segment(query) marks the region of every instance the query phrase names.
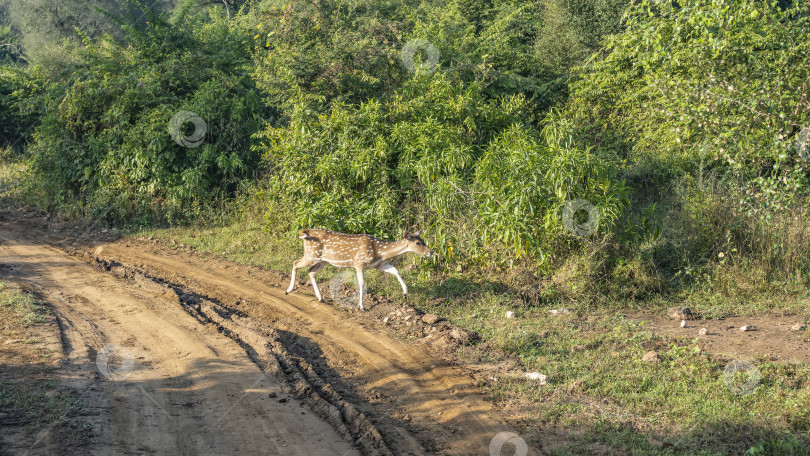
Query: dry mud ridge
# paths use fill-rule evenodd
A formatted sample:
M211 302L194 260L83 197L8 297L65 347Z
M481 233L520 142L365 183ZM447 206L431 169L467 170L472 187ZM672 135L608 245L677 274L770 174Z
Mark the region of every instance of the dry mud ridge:
M92 448L82 448L82 454L416 455L420 454L489 455L493 436L512 429L480 394L469 374L436 356L426 345L389 338L380 326L300 293L285 296L280 285L282 275L230 263L215 257L175 251L148 241L89 242L54 230L40 218L5 212L0 215L0 273L40 294L55 313L62 339L64 381L86 401L93 428ZM42 439L32 446L10 449L16 454L60 454L58 442ZM504 447L503 456L516 453L511 443ZM535 448L528 447L528 455L542 454Z

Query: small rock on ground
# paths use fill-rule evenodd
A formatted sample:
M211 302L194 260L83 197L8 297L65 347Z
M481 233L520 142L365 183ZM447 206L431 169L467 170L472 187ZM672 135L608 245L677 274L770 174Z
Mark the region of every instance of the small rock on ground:
M453 328L450 333L450 337L463 344L469 342L471 336L467 332L459 328Z
M650 362L654 363L659 361L659 357L657 352L655 351L649 351L643 355L642 360L642 361L646 362Z
M527 372L523 374L527 378L533 380L538 380L541 385L545 385L546 384L547 376L546 376L541 373L537 372Z

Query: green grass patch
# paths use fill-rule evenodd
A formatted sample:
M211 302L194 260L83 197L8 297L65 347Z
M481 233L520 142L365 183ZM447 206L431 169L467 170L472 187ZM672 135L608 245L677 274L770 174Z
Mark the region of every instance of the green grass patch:
M292 262L300 257L303 251L300 245L301 241L294 236L280 237L274 237L267 233L260 222L248 219L241 222L222 226L190 225L173 228L156 228L144 229L138 233L143 236L149 236L161 239L173 239L179 243L189 245L200 251L209 252L235 262L263 267L269 269L279 270L283 271L292 268Z
M27 379L23 381L4 378L0 378L0 407L4 414L4 424L17 426L26 425L32 425L36 427L51 426L66 426L72 429L78 429L84 427L74 418L87 414L86 404L82 402L74 391L59 388L53 380L43 379Z
M31 296L23 291L15 284L0 280L0 305L4 310L12 312L22 326L25 327L46 321L46 309Z
M726 379L724 371L731 360L702 352L693 341L668 338L651 334L644 326L616 314L593 315L590 319L575 315L551 316L544 311L527 310L517 319L505 319L497 297L488 293L475 302L458 304L450 316L456 323L476 331L487 344L519 358L527 371L539 371L547 376L547 385L541 386L515 372L502 376L489 386L492 399L506 402L518 398L532 402L530 429L559 428L587 430L572 437L571 445L550 454L587 454L594 451L593 444L636 454L742 454L752 448L763 448L764 454L805 454L803 448L810 443L808 412L810 408L810 391L806 387L810 377L810 366L754 361L759 377L750 383L747 371ZM642 362L642 354L655 349L661 359L656 363ZM768 452L769 448L779 448L787 453ZM648 439L655 439L660 445L650 444Z
M12 281L0 280L0 342L4 348L0 354L0 424L14 445L26 445L36 441L45 446L55 443L67 453L89 442L92 428L80 417L88 414L87 409L74 390L59 385L52 349L40 345L45 331L59 331L55 326L34 326L47 321L48 308ZM43 441L43 430L47 430L48 442Z

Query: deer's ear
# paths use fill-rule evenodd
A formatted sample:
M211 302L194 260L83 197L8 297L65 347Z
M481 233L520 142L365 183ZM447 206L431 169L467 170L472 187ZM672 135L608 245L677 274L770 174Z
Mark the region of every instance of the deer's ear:
M415 233L412 235L418 237L422 232L422 230L420 230Z
M403 237L403 239L405 239L409 238L410 234L409 235L408 231L405 231Z

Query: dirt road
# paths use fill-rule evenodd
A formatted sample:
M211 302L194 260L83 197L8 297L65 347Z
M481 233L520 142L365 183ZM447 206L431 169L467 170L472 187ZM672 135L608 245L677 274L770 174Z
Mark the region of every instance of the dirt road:
M90 245L48 230L43 222L6 218L0 222L0 259L5 273L41 294L55 309L62 333L68 381L82 390L83 398L90 405L96 432L94 454L279 454L283 455L420 454L487 455L494 435L510 430L478 392L469 374L430 355L424 346L387 337L381 330L338 309L300 294L284 295L279 274L230 263L214 257L173 251L154 242L130 240Z
M296 401L279 402L269 397L271 392L282 393L279 381L261 371L240 346L211 327L201 325L179 307L168 303L150 291L99 272L53 248L17 238L14 232L3 229L0 233L0 262L10 269L10 275L40 293L55 309L61 329L70 381L82 394L96 420L96 454L225 454L346 455L359 453L327 423ZM30 448L31 454L39 454L39 448Z

